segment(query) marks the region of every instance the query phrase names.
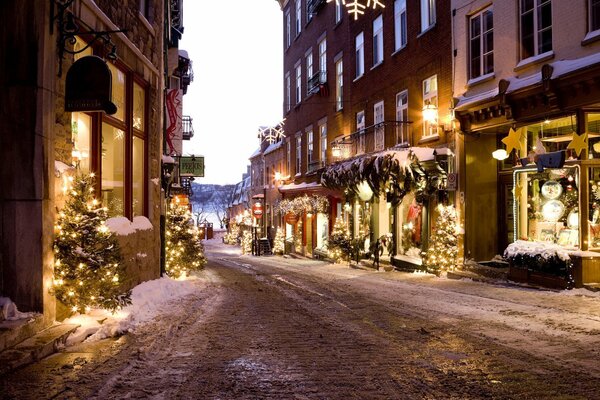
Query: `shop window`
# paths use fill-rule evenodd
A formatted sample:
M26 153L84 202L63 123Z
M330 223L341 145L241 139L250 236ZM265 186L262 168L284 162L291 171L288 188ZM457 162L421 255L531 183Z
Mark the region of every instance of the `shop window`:
M543 151L548 152L552 152L562 150L566 150L568 145L572 139L573 133L577 131L577 117L573 116L541 121L537 123L525 126L527 137L527 154L522 154L521 157L524 157L532 153L539 152L538 146L542 145L544 147ZM570 150L568 150L570 158L575 158L576 154Z
M124 203L125 197L124 191L125 185L125 132L118 128L103 122L102 127L102 160L101 165L102 175L102 199L103 205L109 209L109 214L111 217L125 215Z
M322 249L326 249L328 245L329 225L329 218L328 214L322 213L317 213L317 248Z
M133 188L132 207L134 216L139 216L144 215L145 193L145 179L144 181L146 160L145 157L145 140L134 135L133 140L133 161Z
M110 62L107 64L111 72L112 76L112 101L117 107L117 112L111 116L123 122L125 119L125 104L126 94L125 77L125 73Z
M594 167L589 169L589 198L588 211L589 215L588 230L588 241L590 249L600 249L600 167Z
M84 113L76 112L72 114L72 122L71 135L73 144L72 157L73 163L80 172L87 174L91 173L90 159L91 151L92 117Z
M579 166L570 166L558 169L546 169L542 172L529 169L514 172L515 191L514 204L515 225L517 226L516 239L553 243L569 248L579 248L579 214L578 210L579 200Z
M586 118L586 132L588 133L589 153L588 157L591 159L600 159L600 113L587 113Z

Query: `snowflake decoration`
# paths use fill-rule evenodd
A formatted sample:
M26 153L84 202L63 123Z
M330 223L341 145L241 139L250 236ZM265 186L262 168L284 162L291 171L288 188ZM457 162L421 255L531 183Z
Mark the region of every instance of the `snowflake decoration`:
M342 5L347 7L349 14L354 15L354 20L357 20L359 15L364 14L364 10L368 8L376 9L378 6L385 9L385 5L379 0L366 0L366 5L364 0L327 0L328 3L335 1L337 5Z
M281 139L285 138L284 125L285 119L278 124L272 127L263 127L259 128L259 138L261 138L261 141L267 141L270 145Z

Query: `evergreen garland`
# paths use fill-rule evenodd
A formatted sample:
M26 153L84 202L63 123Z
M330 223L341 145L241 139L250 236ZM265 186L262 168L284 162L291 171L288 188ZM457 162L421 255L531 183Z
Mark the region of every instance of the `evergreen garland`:
M127 278L117 240L106 225L108 210L94 196L94 174L76 176L75 178L69 176L68 182L71 187L65 186L65 192L69 195L63 209L59 212L56 227L56 237L54 241L55 266L52 293L73 312L85 313L95 306L113 311L131 303L131 291L123 290L120 283Z
M194 224L191 212L188 207L179 203L179 199L177 197L169 206L166 224L165 266L166 274L170 277L177 279L188 275L190 271L199 270L203 268L207 261L204 253L204 249L198 229Z

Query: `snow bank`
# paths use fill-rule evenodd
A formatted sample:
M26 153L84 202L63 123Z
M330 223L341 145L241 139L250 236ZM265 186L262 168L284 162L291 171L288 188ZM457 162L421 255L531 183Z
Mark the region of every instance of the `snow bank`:
M554 256L556 256L564 261L570 261L569 252L565 248L553 243L538 242L518 240L507 247L504 254L504 258L512 258L512 257L525 255L534 257L540 254L544 259L548 259Z
M126 236L134 233L139 230L148 230L153 229L151 222L145 217L141 216L137 216L131 221L125 217L117 217L109 218L106 222L107 227L114 233L121 236Z
M77 315L64 321L64 323L81 325L67 340L67 345L72 345L81 342L87 338L86 342L91 342L114 336L134 330L138 326L153 319L159 314L167 311L172 302L188 295L197 290L196 279L176 280L164 277L159 279L145 282L135 287L132 292L132 304L113 314L108 311L96 309L84 315Z
M10 321L29 318L33 316L34 313L22 312L18 311L16 304L12 302L10 298L4 297L0 297L0 321L6 320Z
M55 171L56 174L61 175L70 170L74 170L74 168L60 161L55 161L55 167L54 165Z

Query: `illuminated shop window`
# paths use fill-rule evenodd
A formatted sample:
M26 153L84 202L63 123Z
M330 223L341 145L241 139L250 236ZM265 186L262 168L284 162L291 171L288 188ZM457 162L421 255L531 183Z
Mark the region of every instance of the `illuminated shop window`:
M72 157L73 163L80 172L87 174L91 172L90 166L92 125L92 117L86 113L74 112L72 115L71 135L73 144Z
M117 107L117 112L111 116L121 121L125 121L125 102L126 98L125 83L125 73L109 62L107 64L111 72L112 76L112 101Z
M120 129L104 123L102 125L102 161L101 165L102 173L102 197L103 205L109 209L109 214L111 217L125 215L124 204L125 173L124 169L125 151L125 132Z

